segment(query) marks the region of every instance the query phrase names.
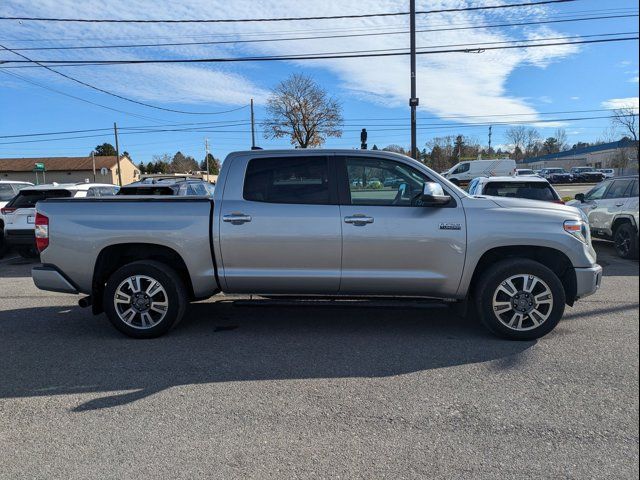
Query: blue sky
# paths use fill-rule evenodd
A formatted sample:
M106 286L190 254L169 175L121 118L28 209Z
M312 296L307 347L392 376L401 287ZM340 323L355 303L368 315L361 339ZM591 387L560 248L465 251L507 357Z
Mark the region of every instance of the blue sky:
M608 115L604 112L553 114L548 112L603 109L623 105L638 105L638 41L613 43L419 56L417 81L420 100L418 145L422 148L432 137L463 133L486 145L488 126L473 123L527 122L549 136L559 127L566 129L569 143L601 139L610 123L608 119L540 123L545 119ZM409 144L408 125L409 65L407 56L337 60L219 64L184 64L59 67L61 71L116 94L165 108L197 112L220 112L247 105L251 97L255 99L257 120L264 118L264 103L271 88L294 71L308 74L343 103L345 122L343 138L329 139L325 147L358 148L360 128L369 130L369 145ZM99 143L114 141L109 129L116 121L121 129L121 150L130 152L135 162L149 161L154 154L182 152L200 159L204 157L204 137L208 138L216 157L250 147L249 112L247 108L220 115L188 115L155 110L105 95L39 68L0 69L0 136L104 128L105 131L30 138L0 138L0 157L65 156L86 155ZM408 17L380 17L370 19L234 24L89 24L0 21L0 44L10 48L209 41L401 31L408 27ZM146 18L234 18L326 15L407 10L408 1L381 0L305 2L289 0L238 1L186 0L179 3L110 0L108 9L98 0L5 0L0 3L0 16ZM187 58L329 52L406 47L408 34L298 41L124 49L21 51L33 59L92 59ZM638 14L638 2L627 0L580 0L564 4L489 11L426 15L418 16L418 30L630 14ZM552 24L418 33L417 47L586 35L638 32L638 16ZM227 122L205 131L135 133L128 128L141 126L162 129L191 127L162 127L193 122ZM505 3L490 1L418 1L418 10ZM288 139L264 140L259 126L259 146L289 148ZM505 145L504 130L508 127L497 124L493 128L493 146ZM12 53L3 51L0 59L17 59ZM92 105L88 101L128 113L123 113Z

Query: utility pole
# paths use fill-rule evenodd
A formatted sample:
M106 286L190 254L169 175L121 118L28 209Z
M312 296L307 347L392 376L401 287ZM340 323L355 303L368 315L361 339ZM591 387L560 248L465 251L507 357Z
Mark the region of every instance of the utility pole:
M114 123L115 147L116 151L116 155L117 169L119 186L121 187L123 186L122 182L122 178L120 164L119 148L118 135L117 126L115 122Z
M254 108L254 103L253 98L251 98L250 103L251 128L251 138L252 142L251 145L251 149L254 150L256 149L255 140L255 129Z
M418 159L417 151L416 126L417 121L416 116L416 112L419 102L416 91L416 44L415 33L416 13L415 0L410 0L410 58L411 80L411 96L410 100L411 114L411 158Z
M492 125L489 126L488 142L488 146L489 154L490 154L491 147L492 129Z
M209 176L210 174L209 165L209 149L208 140L209 139L205 138L205 159L207 175L207 182L211 181Z
M96 175L95 156L95 152L93 149L91 153L92 159L93 178L94 184L96 181Z

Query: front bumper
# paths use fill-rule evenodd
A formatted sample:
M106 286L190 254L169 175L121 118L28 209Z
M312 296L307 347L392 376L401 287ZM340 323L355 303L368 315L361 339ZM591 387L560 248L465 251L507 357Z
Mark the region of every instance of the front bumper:
M35 247L35 235L33 229L5 229L4 234L5 241L7 245L12 246L24 246Z
M591 267L585 268L575 268L576 278L576 300L593 294L600 288L603 270L601 266L596 264Z
M54 292L75 294L79 293L77 287L60 272L56 267L49 265L41 265L32 268L32 278L36 287L42 290L52 291Z

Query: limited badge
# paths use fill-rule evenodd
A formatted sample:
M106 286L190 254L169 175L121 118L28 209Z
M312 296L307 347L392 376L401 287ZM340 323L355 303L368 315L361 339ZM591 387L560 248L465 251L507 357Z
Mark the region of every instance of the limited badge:
M460 230L462 229L462 225L458 223L440 223L439 225L439 229L444 230Z

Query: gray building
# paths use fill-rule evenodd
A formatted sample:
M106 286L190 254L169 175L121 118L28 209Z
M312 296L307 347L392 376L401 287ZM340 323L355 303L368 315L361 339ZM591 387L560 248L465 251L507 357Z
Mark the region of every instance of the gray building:
M596 168L615 168L618 174L638 173L638 143L627 139L622 140L578 149L572 149L552 154L524 159L522 163L529 168L538 169L556 167L567 169L580 166L588 166Z

